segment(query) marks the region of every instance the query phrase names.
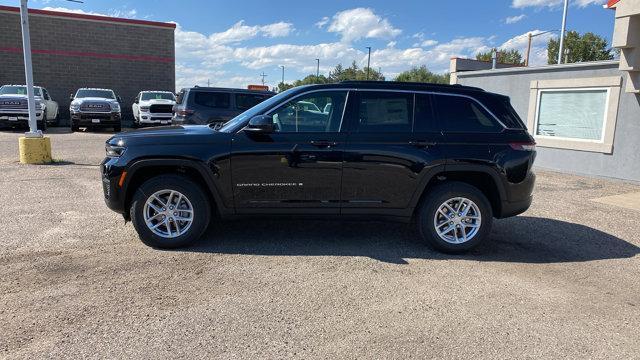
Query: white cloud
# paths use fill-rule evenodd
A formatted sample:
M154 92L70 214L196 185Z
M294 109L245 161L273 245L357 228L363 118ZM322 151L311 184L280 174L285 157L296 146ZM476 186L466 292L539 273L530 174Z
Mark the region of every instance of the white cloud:
M560 6L564 3L564 0L512 0L512 8L519 8L534 7L539 8L543 7L554 8ZM591 5L601 5L607 2L605 0L572 0L571 4L582 8Z
M236 43L251 39L261 35L268 37L281 37L288 36L294 29L292 23L283 22L279 22L262 26L253 26L245 25L243 20L240 20L230 28L222 32L212 34L208 37L210 41L219 44L223 44Z
M423 40L420 44L421 47L428 47L436 45L439 43L438 41L429 39Z
M330 20L329 17L326 16L322 18L322 19L315 23L315 26L319 28L323 28L329 21Z
M525 13L520 15L508 17L504 20L506 24L513 24L518 22L524 19L526 17Z
M533 37L530 58L530 65L534 66L547 64L547 44L550 39L557 36L552 33L547 33ZM525 57L528 41L528 32L516 36L504 42L499 48L508 50L515 49L519 51ZM529 31L534 35L544 32L538 29Z
M274 23L260 27L260 30L268 37L274 38L279 37L285 37L295 30L294 29L293 24L286 22L280 22Z
M343 42L349 43L355 41L365 38L392 39L400 34L402 30L393 27L388 20L377 15L370 8L356 8L339 12L334 15L328 29L329 32L334 32L340 34Z

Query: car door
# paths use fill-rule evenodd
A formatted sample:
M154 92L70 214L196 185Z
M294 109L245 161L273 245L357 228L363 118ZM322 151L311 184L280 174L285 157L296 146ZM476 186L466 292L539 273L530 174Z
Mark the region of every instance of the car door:
M349 127L349 135L345 146L342 193L342 214L373 213L377 209L379 214L405 216L414 198L423 185L423 181L430 171L444 164L445 160L439 145L441 134L434 122L430 96L404 92L382 91L359 91L356 96L355 111L357 115Z
M233 136L231 156L232 182L235 206L238 213L264 212L269 209L275 213L316 213L339 214L343 153L346 134L342 132L341 127L348 92L343 90L320 90L314 92L303 94L273 108L264 115L271 116L275 129L271 134L256 134L241 130ZM301 105L305 102L313 102L323 109L330 104L328 111L308 111Z

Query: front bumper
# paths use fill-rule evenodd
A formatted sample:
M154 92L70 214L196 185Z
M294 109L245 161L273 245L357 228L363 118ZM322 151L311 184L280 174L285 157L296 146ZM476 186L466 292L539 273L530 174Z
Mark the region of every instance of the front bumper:
M173 113L156 113L140 112L138 121L140 124L153 125L168 125L172 123Z
M29 117L28 110L2 110L0 113L0 123L6 125L14 125L23 124L24 122L28 122ZM36 111L36 121L42 121L44 113L43 111Z
M72 124L79 126L106 127L110 127L122 124L121 123L121 114L113 112L107 113L95 113L79 112L71 113L71 120Z
M123 171L122 167L117 166L118 158L106 157L102 162L100 166L101 180L103 188L104 199L108 208L118 213L125 214L124 206L125 198L124 189L120 186L120 182Z

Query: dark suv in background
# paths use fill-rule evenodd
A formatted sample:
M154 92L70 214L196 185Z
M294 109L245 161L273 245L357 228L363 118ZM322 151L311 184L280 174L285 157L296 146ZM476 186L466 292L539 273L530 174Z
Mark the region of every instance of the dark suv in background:
M142 241L151 246L169 248L188 245L201 236L212 218L226 218L250 215L304 216L315 218L327 216L354 216L409 221L414 218L422 238L440 251L457 252L469 250L489 235L493 218L510 217L523 212L530 206L535 177L532 168L535 157L535 143L506 96L486 92L478 88L444 85L385 82L344 82L336 84L301 86L278 94L243 113L216 130L211 126L176 126L128 132L116 135L106 142L107 156L101 165L102 180L107 206L131 220Z
M231 119L246 110L275 95L275 93L268 91L261 91L241 89L206 87L196 87L190 88L184 88L178 93L172 121L173 125L214 124L218 128Z

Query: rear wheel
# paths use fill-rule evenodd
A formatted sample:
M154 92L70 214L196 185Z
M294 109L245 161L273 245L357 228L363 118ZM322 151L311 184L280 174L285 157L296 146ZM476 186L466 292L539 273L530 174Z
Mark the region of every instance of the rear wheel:
M450 182L438 186L429 193L422 203L418 212L418 227L421 237L439 251L450 253L459 253L467 251L475 247L483 241L490 233L493 217L491 205L485 195L478 189L468 184L460 182Z
M183 247L191 244L200 238L209 224L211 213L207 198L203 190L196 184L186 177L174 175L160 175L149 180L142 184L135 194L130 210L132 222L143 243L149 246L160 248L174 248Z
M42 131L45 131L47 128L47 122L46 117L43 117L43 120L37 122L37 128Z

